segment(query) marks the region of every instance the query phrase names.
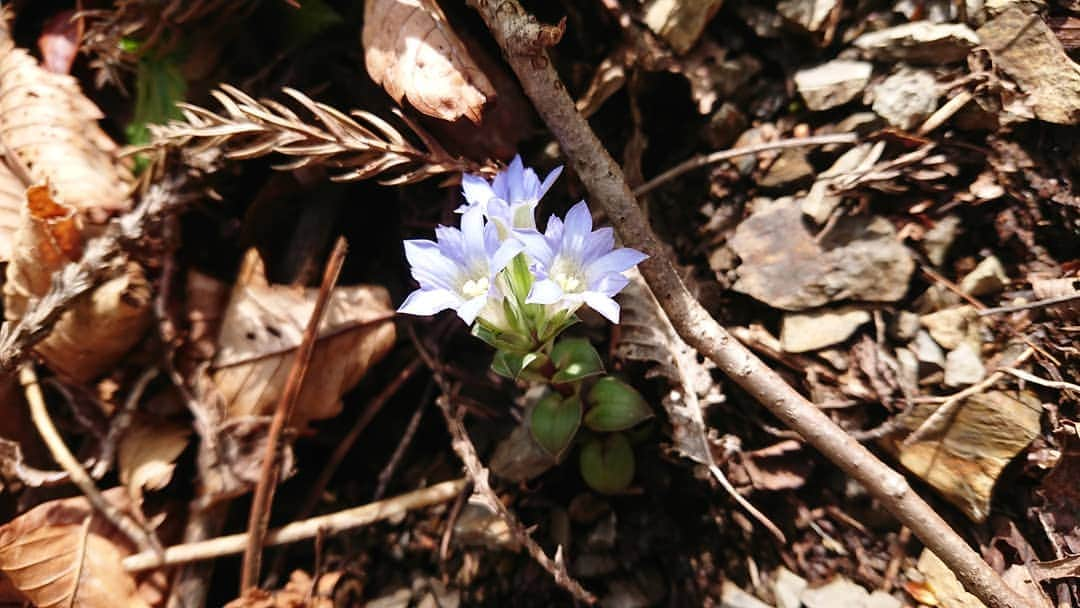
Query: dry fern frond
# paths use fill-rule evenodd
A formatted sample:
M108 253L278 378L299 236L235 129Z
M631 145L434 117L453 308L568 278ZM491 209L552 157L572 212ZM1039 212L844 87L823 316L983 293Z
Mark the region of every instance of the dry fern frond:
M290 162L274 167L280 170L290 170L309 165L321 164L342 171L330 178L335 181L353 181L378 177L379 184L390 185L413 183L441 174L467 172L491 172L491 167L451 156L437 142L410 123L411 128L427 149L417 148L390 124L371 113L355 110L348 114L316 101L289 87L283 91L314 116L318 124L307 123L289 107L272 100L256 100L234 87L224 84L213 95L224 108L223 115L191 104L180 104L186 121L172 121L166 125L150 127L153 138L152 147L184 147L196 153L220 147L229 159L250 159L275 153L294 158Z

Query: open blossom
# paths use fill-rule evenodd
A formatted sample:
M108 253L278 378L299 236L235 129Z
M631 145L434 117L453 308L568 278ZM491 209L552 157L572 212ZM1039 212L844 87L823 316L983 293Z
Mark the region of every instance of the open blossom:
M541 181L533 169L524 167L520 155L515 155L509 166L498 174L490 184L482 175L464 174L462 180L462 190L467 203L458 208L459 213L479 206L487 219L495 223L502 238L507 238L511 229L525 229L536 230L535 209L539 201L562 172L562 166L553 170Z
M418 315L431 315L447 309L455 310L460 318L470 325L489 303L501 300L502 294L496 287L496 276L524 247L516 240L501 241L495 225L484 221L482 209L477 207L468 210L462 215L461 229L444 226L436 227L437 242L421 239L404 241L406 257L411 267L412 275L421 287L409 295L397 312Z
M532 270L537 278L525 302L554 306L558 309L576 310L584 303L614 323L619 323L620 307L613 297L630 282L622 273L649 257L639 251L628 248L614 249L614 231L608 227L592 230L592 217L586 204L583 200L569 210L563 222L554 216L550 218L544 234L523 230L515 231L515 237L524 243L526 252L535 262Z

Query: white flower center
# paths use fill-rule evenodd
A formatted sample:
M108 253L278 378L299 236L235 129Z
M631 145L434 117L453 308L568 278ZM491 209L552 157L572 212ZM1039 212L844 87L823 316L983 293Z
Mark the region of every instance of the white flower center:
M558 257L552 265L552 267L549 277L566 293L577 293L583 291L586 287L584 279L580 270L576 265L562 257Z
M489 278L482 276L477 278L468 280L461 287L462 294L469 299L485 295L488 293L490 287Z

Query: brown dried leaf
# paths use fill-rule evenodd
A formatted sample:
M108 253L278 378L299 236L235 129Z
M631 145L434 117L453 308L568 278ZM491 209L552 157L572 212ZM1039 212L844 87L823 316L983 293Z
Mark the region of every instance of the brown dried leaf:
M0 25L0 144L14 157L5 159L9 165L17 163L33 183L48 181L59 201L89 215L93 221L103 221L109 213L129 210L132 175L118 160L116 145L96 123L104 115L80 90L77 80L68 75L52 73L42 68L24 49L16 48L4 20Z
M26 600L41 608L64 606L84 606L90 608L111 608L115 607L148 608L153 605L141 596L136 579L122 567L122 559L133 552L129 542L105 520L94 514L84 497L77 497L44 503L0 527L0 570L24 596ZM124 491L118 487L105 492L106 498L117 504L124 504Z
M480 124L483 105L495 96L495 88L469 55L465 46L451 28L443 12L433 0L366 0L362 37L367 71L374 81L380 84L395 101L401 103L403 98L422 113L451 122L463 116Z
M177 458L187 446L191 432L189 427L166 421L137 418L132 424L118 446L118 462L120 481L126 488L130 497L135 505L141 505L144 490L160 490L171 480Z
M267 284L256 250L250 250L224 316L217 353L212 366L212 378L225 403L226 418L272 414L283 389L287 374L316 300L317 290ZM389 294L382 286L336 287L329 300L307 376L300 394L291 423L296 428L302 428L310 420L329 418L340 413L340 397L361 379L368 369L389 351L395 338Z
M140 267L134 263L118 264L117 275L75 301L56 324L48 337L36 346L36 350L54 370L80 382L88 381L108 369L140 339L150 320L150 288ZM26 191L26 200L19 227L14 236L12 258L7 267L7 279L3 289L6 320L15 321L21 317L30 301L47 294L53 273L69 263L80 260L83 243L80 222L74 207L53 200L45 186L33 186Z
M303 570L295 570L283 589L271 592L260 589L250 589L240 597L226 604L225 608L334 608L336 603L328 591L333 592L333 585L327 587L327 583L336 583L341 577L339 572L322 575L315 581Z
M41 53L45 67L48 71L58 74L68 74L79 50L79 41L82 35L84 21L82 17L76 17L76 10L64 10L55 14L45 23L42 33L38 39L38 47Z
M19 214L25 200L25 188L22 183L5 164L0 163L0 264L11 260L13 236L19 225Z

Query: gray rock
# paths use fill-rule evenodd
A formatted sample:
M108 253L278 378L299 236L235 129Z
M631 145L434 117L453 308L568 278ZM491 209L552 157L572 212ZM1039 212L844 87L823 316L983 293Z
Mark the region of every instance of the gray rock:
M1002 290L1009 280L1001 263L996 256L991 255L980 262L971 272L964 276L959 285L962 291L973 296L981 296L996 293Z
M939 94L936 80L932 74L924 70L901 69L872 88L873 100L872 109L890 124L900 129L909 130L920 124L937 109Z
M933 265L940 266L945 260L948 249L955 240L961 221L958 216L950 215L939 220L935 225L925 232L922 242L922 249Z
M807 160L805 151L796 149L789 149L782 152L770 166L758 181L760 186L768 188L779 187L810 179L814 174L814 170Z
M948 308L922 316L920 321L937 343L944 349L953 350L966 341L977 343L979 319L977 313L971 305L962 305Z
M872 316L868 310L848 306L832 309L819 309L811 311L784 314L781 327L781 346L786 352L799 353L812 351L843 342L852 336L858 327L870 321Z
M850 149L840 156L830 168L820 174L808 193L801 203L802 212L810 217L819 225L825 224L836 207L842 201L843 197L829 192L835 181L861 169L867 169L879 159L884 150L884 142L861 144Z
M777 11L788 20L802 27L810 32L817 32L823 29L831 12L840 4L840 0L782 0L776 4Z
M893 338L903 342L907 342L914 339L920 328L920 320L918 315L910 311L903 310L898 312L889 325L888 331Z
M972 385L982 380L986 376L986 371L979 354L975 347L968 342L963 342L956 348L950 351L946 357L945 374L945 385L956 388Z
M891 595L881 590L876 590L870 594L865 606L867 608L902 608L903 603Z
M885 302L898 300L905 295L915 265L907 250L897 239L894 227L884 218L864 215L842 217L820 240L808 229L799 206L788 201L779 201L761 208L738 226L730 242L732 249L742 260L733 288L777 308L793 311L803 310L842 300Z
M867 590L846 578L838 577L823 586L805 590L801 597L803 604L808 608L865 608L866 603L870 596Z
M945 365L945 353L935 340L931 337L930 333L924 330L917 333L911 345L912 349L920 365L920 370L925 373L944 369Z
M836 59L815 67L798 71L793 78L797 89L805 101L808 108L815 111L826 110L843 104L855 98L866 86L869 82L873 67L869 62Z
M917 21L898 26L864 34L855 39L854 46L860 49L868 57L875 60L894 61L898 60L925 64L938 65L958 62L964 59L970 50L979 44L979 37L967 25L957 24L937 24L924 21Z

